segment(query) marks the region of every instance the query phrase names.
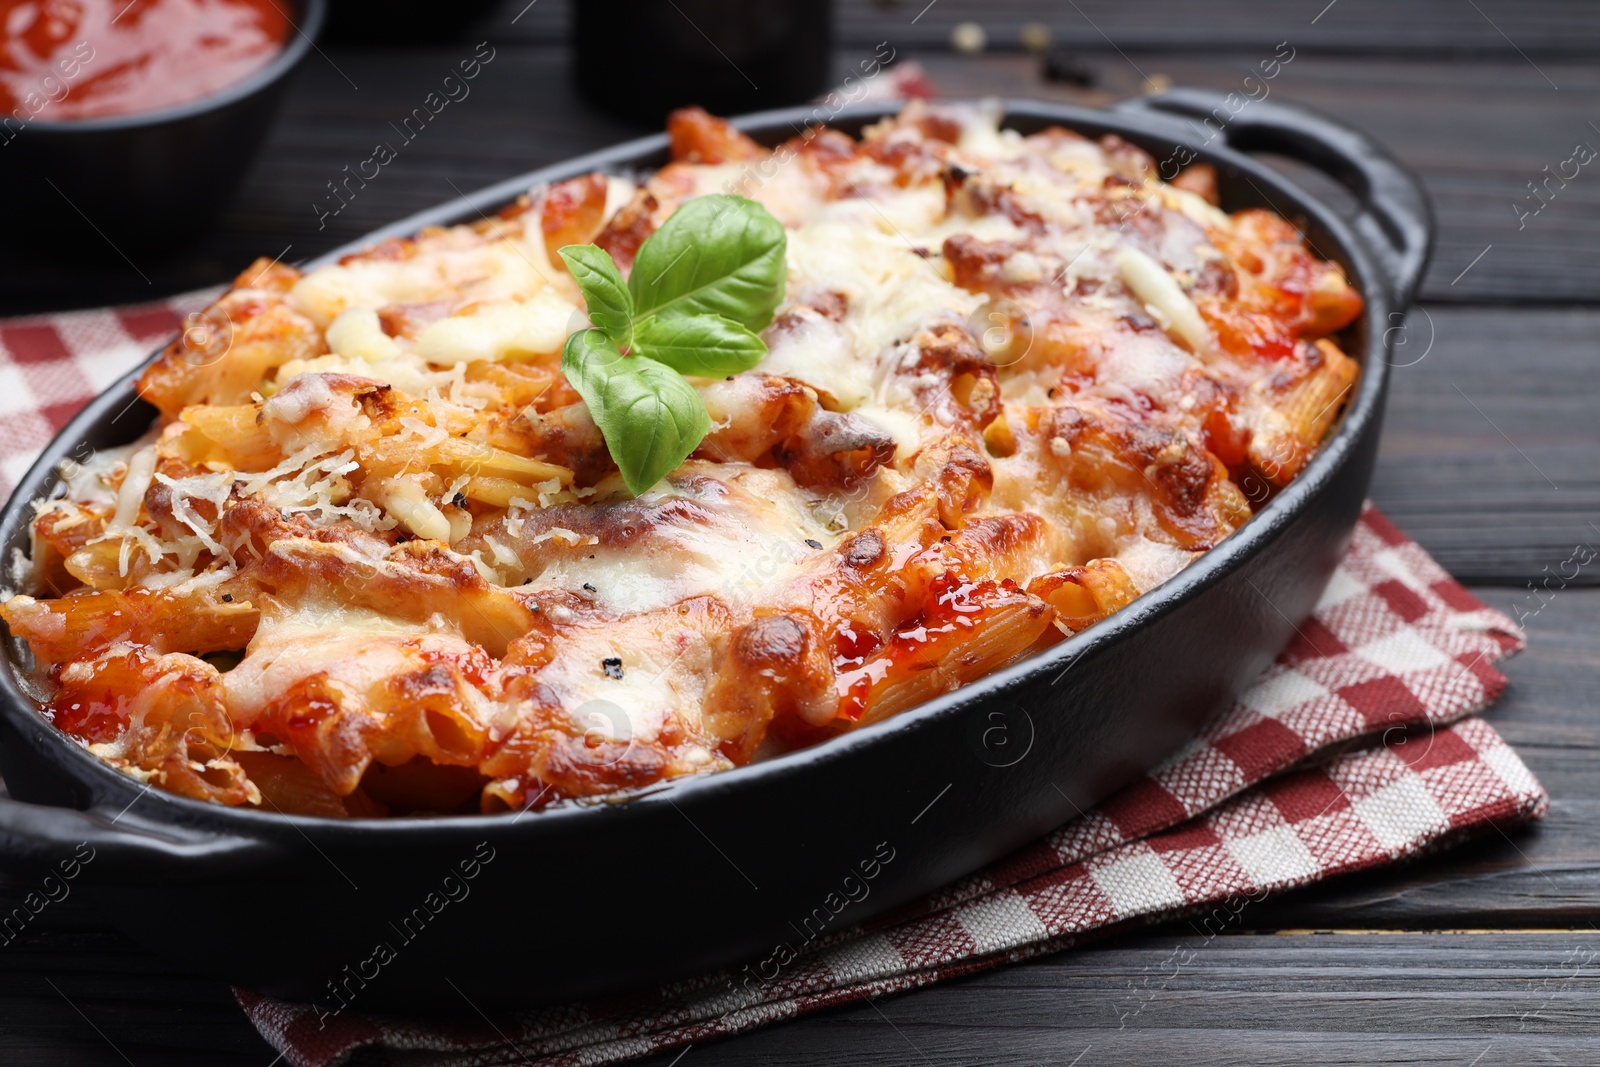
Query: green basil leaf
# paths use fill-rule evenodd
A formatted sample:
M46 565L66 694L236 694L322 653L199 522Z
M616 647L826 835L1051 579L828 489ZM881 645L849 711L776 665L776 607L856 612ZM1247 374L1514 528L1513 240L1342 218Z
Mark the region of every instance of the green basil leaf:
M635 351L685 374L707 377L721 377L751 370L767 355L767 347L759 336L737 323L714 314L678 318L647 318L640 323L635 334Z
M589 319L617 348L626 348L632 345L633 300L630 291L609 254L597 245L567 245L558 251L585 299Z
M728 194L712 194L689 200L640 246L628 283L634 302L635 323L648 316L663 318L709 314L720 315L756 332L764 328L783 299L786 279L786 234L782 224L757 202Z
M623 356L599 329L581 331L570 336L563 351L562 372L583 398L629 490L636 496L651 488L685 460L710 430L710 418L699 396L676 370L641 355Z

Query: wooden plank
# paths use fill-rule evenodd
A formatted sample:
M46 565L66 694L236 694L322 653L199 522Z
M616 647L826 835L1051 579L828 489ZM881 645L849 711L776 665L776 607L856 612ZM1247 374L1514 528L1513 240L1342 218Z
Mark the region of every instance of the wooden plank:
M1473 1064L1490 1049L1482 1063L1571 1062L1591 1055L1600 1026L1594 953L1600 950L1600 935L1565 933L1511 935L1221 936L1210 939L1169 929L1023 964L969 979L785 1024L729 1041L704 1044L689 1053L697 1067L736 1064L874 1063L886 1067L981 1063L1036 1064L1372 1064ZM642 1061L646 1067L669 1067L673 1053Z
M634 136L642 131L594 113L572 90L563 49L502 43L465 100L450 105L408 144L393 129L474 46L461 44L409 48L397 63L390 52L348 48L311 56L292 84L284 112L234 205L211 234L172 258L136 256L137 270L93 241L70 250L75 259L53 262L30 256L0 255L0 314L150 298L225 281L257 255L274 255L290 245L290 261L312 256L390 221L499 179ZM1464 63L1435 58L1359 59L1299 54L1272 84L1273 99L1307 102L1369 130L1423 175L1436 204L1441 234L1424 297L1459 302L1600 302L1600 181L1586 167L1537 214L1519 222L1512 203L1536 204L1525 186L1566 161L1578 139L1600 146L1587 103L1600 89L1600 66L1545 59L1538 66L1563 88L1557 92L1521 57ZM1245 73L1267 53L1239 52L1194 55L1093 53L1076 60L1095 80L1089 89L1047 82L1037 58L998 53L966 58L935 52L920 56L946 96L1007 94L1103 105L1140 91L1145 76L1223 90L1239 90ZM400 153L337 214L320 219L319 212L337 206L327 189L368 158L381 140L394 144ZM842 71L862 56L846 47L838 53Z
M983 25L993 47L1018 49L1023 24L1047 25L1056 41L1073 48L1130 52L1248 46L1264 47L1286 39L1313 52L1401 53L1412 56L1468 52L1478 53L1580 54L1600 40L1600 13L1566 2L1509 3L1504 0L1479 0L1480 13L1445 0L1393 4L1377 0L1321 0L1300 4L1274 4L1251 0L1227 0L1199 5L1176 0L1130 5L1112 0L1078 0L1070 5L1051 0L1009 0L1003 5L984 0L942 0L930 6L923 0L843 0L836 9L839 42L862 45L887 38L918 46L948 46L950 30L961 21Z
M948 1064L1297 1063L1312 1055L1316 1063L1466 1064L1491 1047L1501 1062L1577 1062L1600 1036L1600 935L1590 930L1514 933L1252 934L1233 931L1208 937L1180 923L864 1005L841 1009L694 1048L694 1064ZM273 1057L220 986L176 975L165 964L110 934L93 933L72 940L39 938L29 950L0 952L0 1061L65 1065L266 1063ZM648 1067L669 1067L676 1052L641 1061Z
M21 1064L112 1065L211 1067L220 1063L267 1064L275 1055L249 1024L225 985L194 977L108 929L79 930L49 925L46 911L35 928L0 951L0 1062ZM226 951L223 946L211 941L207 950ZM194 936L195 932L174 931L174 936Z
M936 0L835 0L835 38L843 46L868 45L887 38L904 47L947 48L952 27L965 21L982 25L992 48L1018 50L1021 26L1031 23L1047 25L1056 41L1075 48L1130 52L1183 48L1206 49L1304 39L1306 48L1322 51L1402 52L1408 55L1470 52L1515 54L1515 48L1538 55L1579 53L1600 44L1600 11L1564 0L1512 4L1507 0L1481 0L1478 13L1448 0L1422 0L1398 5L1377 0L1328 0L1288 5L1249 0L1215 0L1200 6L1184 0L1152 0L1133 6L1113 0L1082 0L1068 5L1055 0ZM555 44L567 39L572 0L541 0L530 8L526 0L507 0L467 33L498 34L532 43ZM713 19L702 28L715 39L718 31Z
M1600 566L1562 567L1579 544L1600 544L1600 448L1586 388L1595 356L1600 314L1592 310L1474 309L1426 305L1411 318L1395 361L1397 365L1372 499L1453 573L1464 580L1519 584L1564 572L1575 584L1594 585L1600 578Z

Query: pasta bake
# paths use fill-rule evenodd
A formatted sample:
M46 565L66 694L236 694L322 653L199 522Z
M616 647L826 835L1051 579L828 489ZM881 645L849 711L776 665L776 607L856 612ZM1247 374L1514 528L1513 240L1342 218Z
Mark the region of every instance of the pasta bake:
M815 128L772 150L696 108L670 116L671 161L651 175L588 174L532 190L494 217L390 240L311 271L259 260L141 374L138 391L160 414L146 437L63 466L61 491L37 505L30 552L0 613L30 654L41 715L114 768L181 796L271 811L341 817L514 810L622 793L767 758L881 721L1037 652L1110 616L1224 540L1308 463L1349 397L1359 371L1334 338L1363 307L1339 267L1316 256L1293 224L1264 210L1220 211L1215 172L1197 163L1166 184L1143 149L1054 127L1028 136L1002 129L996 107L915 103L853 137ZM682 206L709 195L749 198L781 225L779 287L751 370L684 378L705 424L664 478L628 488L611 426L561 368L570 337L607 322L561 249L594 245L625 277ZM612 362L642 358L623 343Z

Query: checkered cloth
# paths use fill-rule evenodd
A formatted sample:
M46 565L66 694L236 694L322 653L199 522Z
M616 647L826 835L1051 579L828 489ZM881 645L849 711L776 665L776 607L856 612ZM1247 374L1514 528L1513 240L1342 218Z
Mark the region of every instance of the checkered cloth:
M1542 816L1548 797L1517 756L1476 713L1496 700L1506 680L1491 664L1524 646L1514 622L1478 602L1370 506L1323 599L1289 648L1231 708L1157 770L1095 809L1011 856L873 924L817 940L769 980L750 971L707 975L625 1001L527 1011L478 1025L337 1014L320 1023L316 1009L235 991L248 1017L293 1067L331 1067L361 1050L361 1062L435 1067L521 1063L590 1065L616 1062L1057 951L1124 926L1189 914L1220 930L1253 902L1326 877L1383 865L1487 829ZM0 397L11 432L0 443L0 468L14 480L56 426L205 301L199 294L171 306L73 314L0 324ZM1136 1017L1141 1003L1131 996L1120 1022Z
M154 304L0 320L0 499L7 498L40 451L84 404L181 330L185 317L206 307L220 290L212 289L183 295Z

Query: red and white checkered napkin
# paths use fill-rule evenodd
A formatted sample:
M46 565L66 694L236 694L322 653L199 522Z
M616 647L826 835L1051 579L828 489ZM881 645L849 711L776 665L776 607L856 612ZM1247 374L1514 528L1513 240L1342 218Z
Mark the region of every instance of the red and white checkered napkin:
M214 299L219 290L212 289L178 296L159 303L0 320L0 500L8 497L38 453L69 419L92 398L179 332L184 316L199 311Z
M1121 924L1213 910L1225 901L1230 919L1248 901L1338 874L1378 866L1487 828L1539 817L1549 804L1540 784L1487 723L1468 717L1496 700L1506 680L1490 663L1524 646L1511 620L1483 606L1370 506L1317 612L1273 667L1192 743L1139 783L1022 851L875 924L818 941L768 980L764 968L709 975L627 1001L528 1011L480 1025L339 1015L320 1020L316 1009L235 991L252 1022L294 1067L328 1067L363 1049L362 1064L388 1062L384 1048L406 1065L606 1064L730 1034L836 1005L896 992L1069 947L1087 935Z
M315 1009L236 991L250 1019L293 1067L329 1067L363 1048L362 1063L383 1063L389 1051L406 1065L605 1064L730 1034L823 1008L903 990L1069 947L1092 932L1226 905L1230 917L1247 901L1344 872L1379 866L1484 829L1540 816L1549 803L1540 785L1488 724L1468 717L1496 700L1506 679L1490 664L1524 645L1513 622L1475 600L1416 545L1369 507L1316 614L1273 666L1195 741L1142 781L1027 848L874 924L814 942L769 980L761 969L709 975L625 1001L529 1011L477 1026L337 1014L321 1022ZM125 371L211 295L198 293L166 305L0 322L0 481L6 492L47 438L93 393Z

